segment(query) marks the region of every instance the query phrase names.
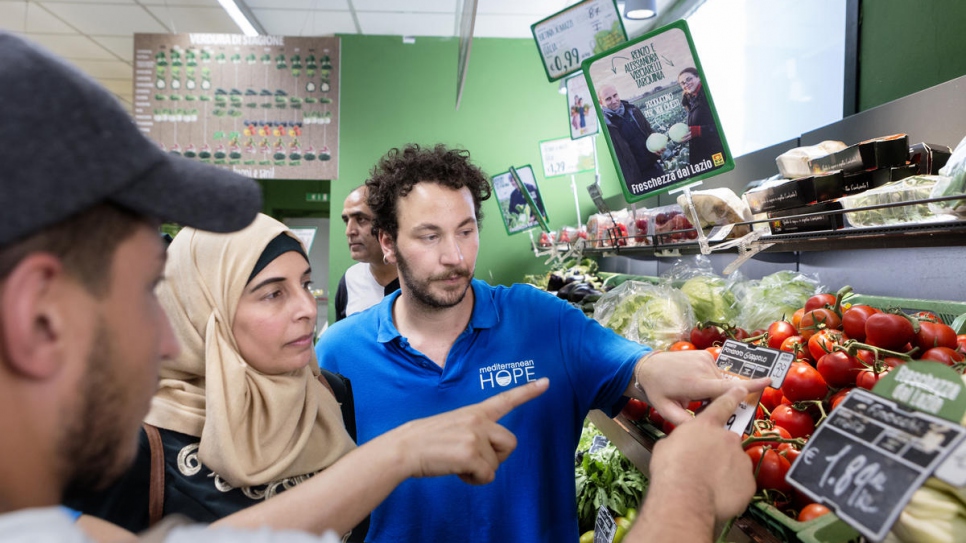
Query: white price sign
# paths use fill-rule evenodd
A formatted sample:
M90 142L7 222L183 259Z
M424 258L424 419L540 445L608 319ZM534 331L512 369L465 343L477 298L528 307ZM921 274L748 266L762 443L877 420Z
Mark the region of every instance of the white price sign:
M547 178L567 175L595 169L594 152L594 138L586 138L573 140L568 137L559 139L540 142L541 157L544 169L544 177Z
M627 36L615 0L584 0L532 25L531 30L540 52L549 81L554 81L579 70L584 60L627 41Z

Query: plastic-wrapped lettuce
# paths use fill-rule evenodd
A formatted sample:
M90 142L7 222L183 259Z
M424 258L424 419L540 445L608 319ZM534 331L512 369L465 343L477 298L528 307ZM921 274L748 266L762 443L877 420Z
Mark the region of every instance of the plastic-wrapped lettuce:
M700 322L735 323L739 315L739 311L736 298L729 288L728 282L720 277L709 275L701 275L690 278L679 288L687 296L693 311L695 319Z
M966 194L966 137L958 145L945 165L938 171L944 178L937 182L930 196L934 198ZM932 212L938 214L952 214L961 218L966 216L966 199L930 203L929 207Z
M746 281L741 287L737 297L739 309L738 325L750 331L767 327L770 323L783 317L790 320L794 312L803 306L809 297L819 292L823 288L817 279L794 271L783 270L766 276L756 281Z
M635 281L627 281L602 295L595 305L594 319L624 337L649 346L656 350L666 349L675 342L682 340L694 324L693 312L687 297L684 293L668 285L657 285Z

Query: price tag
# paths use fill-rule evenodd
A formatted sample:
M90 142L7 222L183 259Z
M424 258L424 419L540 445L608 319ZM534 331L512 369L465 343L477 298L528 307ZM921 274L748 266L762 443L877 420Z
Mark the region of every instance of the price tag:
M717 360L719 369L747 379L755 379L769 376L772 380L771 387L780 388L789 369L794 359L794 354L787 352L753 345L729 339L725 341Z
M729 378L747 380L771 376L773 388L779 388L794 358L791 353L756 346L729 339L725 341L717 360L717 365ZM750 393L739 405L725 425L727 429L739 434L748 433L755 416L762 392Z
M557 177L581 172L594 170L595 166L594 155L594 139L583 139L573 140L568 137L559 139L540 142L540 149L545 178Z
M583 0L530 26L531 30L541 55L549 82L555 81L580 69L582 61L594 55L601 53L626 41L627 37L615 0Z
M609 208L603 199L599 184L595 183L588 186L587 189L597 209L601 213L610 213Z
M607 507L603 505L599 508L595 523L594 536L594 543L612 543L616 534L617 529L617 525L615 520Z
M788 481L815 501L828 504L839 517L870 539L881 542L915 492L952 451L956 450L966 435L966 430L958 424L923 413L902 409L895 403L861 389L855 389L844 399L812 436L787 475Z

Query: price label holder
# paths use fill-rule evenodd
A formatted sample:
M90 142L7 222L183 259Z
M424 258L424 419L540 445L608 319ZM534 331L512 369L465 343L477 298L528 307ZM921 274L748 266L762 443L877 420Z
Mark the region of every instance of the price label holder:
M609 214L610 212L609 208L603 198L599 183L596 182L586 187L599 213Z
M581 62L627 41L627 36L616 0L583 0L531 25L531 31L541 56L549 82L558 80L581 69Z
M862 389L854 389L817 429L786 476L791 484L814 500L835 509L837 516L868 538L877 541L883 540L912 495L950 454L958 449L966 436L966 430L956 422L905 408L897 403Z
M781 386L794 358L794 354L765 347L756 346L729 339L725 341L717 360L717 366L728 378L746 380L768 377L772 379L771 387L777 388ZM755 416L761 392L748 394L725 424L727 429L739 434L748 432Z
M599 507L595 523L594 536L594 543L612 543L616 535L617 529L616 521L607 507L603 505Z

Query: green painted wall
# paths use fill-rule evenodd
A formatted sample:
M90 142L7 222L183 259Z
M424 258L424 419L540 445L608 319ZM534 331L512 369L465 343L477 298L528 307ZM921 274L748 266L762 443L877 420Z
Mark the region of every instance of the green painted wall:
M339 180L332 182L332 218L329 292L334 292L342 272L352 264L338 218L347 192L363 182L378 158L391 148L409 143L432 144L439 142L468 149L474 161L490 176L506 171L509 166L533 165L553 229L576 223L576 211L569 177L543 178L538 141L569 136L566 98L558 93L558 84L548 82L532 39L474 39L460 110L455 110L458 39L418 38L414 44L403 44L400 37L351 35L342 37L342 64ZM484 217L476 276L496 285L517 282L524 274L545 271L544 259L535 258L526 232L507 236L495 198L484 202ZM594 172L578 174L576 180L583 222L594 207L585 187L594 182ZM600 169L605 193L619 193L616 174L608 158ZM597 149L602 160L608 157L605 140L600 136Z
M961 0L923 0L912 2L905 0L864 0L861 4L861 28L859 50L859 110L865 110L933 86L966 74L966 33L963 28L966 23L966 3Z

